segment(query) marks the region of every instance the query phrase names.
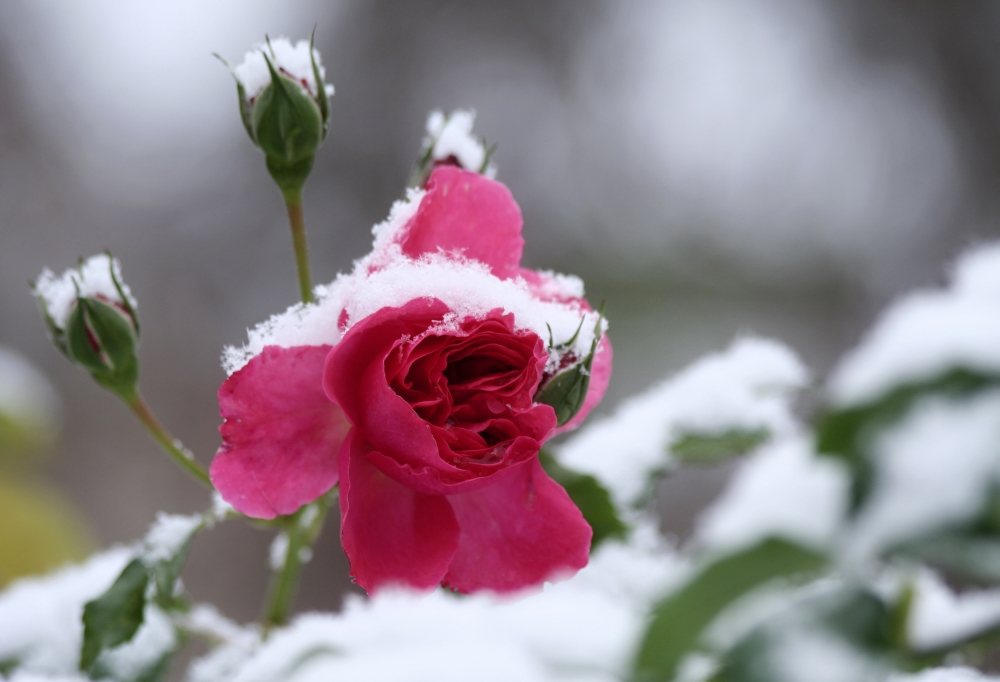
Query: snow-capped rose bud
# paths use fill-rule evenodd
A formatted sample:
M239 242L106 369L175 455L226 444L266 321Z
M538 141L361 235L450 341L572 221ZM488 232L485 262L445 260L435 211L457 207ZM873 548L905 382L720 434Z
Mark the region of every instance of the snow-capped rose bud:
M333 85L323 83L325 75L319 53L313 46L312 41L301 40L293 45L288 39L281 37L256 46L246 54L242 63L232 69L237 85L241 116L245 127L253 142L265 153L268 170L283 192L299 192L312 167L315 152L325 137L329 123L329 99L333 94Z
M137 348L139 337L139 325L136 311L137 303L122 280L119 261L108 254L100 254L81 262L78 268L68 270L60 276L45 268L33 286L39 301L53 342L71 361L89 371L99 384L123 396L134 394L138 373Z
M566 424L582 410L589 390L592 365L603 331L603 305L594 333L594 338L588 355L581 360L562 352L572 346L576 339L576 335L564 344L553 346L550 341L550 353L560 356L562 361L552 376L544 381L535 398L536 402L550 405L555 410L558 427Z
M435 168L446 165L455 166L493 178L496 174L496 167L490 160L496 148L488 146L484 139L474 136L473 130L476 114L474 110L455 110L446 116L441 110L434 110L429 114L425 128L426 132L417 165L412 175L410 185L416 187L421 187L425 185L431 173Z

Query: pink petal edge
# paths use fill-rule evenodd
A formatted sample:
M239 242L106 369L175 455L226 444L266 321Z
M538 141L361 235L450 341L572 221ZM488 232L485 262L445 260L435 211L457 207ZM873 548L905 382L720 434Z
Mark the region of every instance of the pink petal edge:
M323 369L330 346L304 346L289 348L270 346L223 383L218 392L220 411L224 421L220 428L223 440L210 468L211 480L223 498L241 512L251 517L269 519L292 513L331 489L338 481L337 455L349 426L341 410L327 398L322 386Z

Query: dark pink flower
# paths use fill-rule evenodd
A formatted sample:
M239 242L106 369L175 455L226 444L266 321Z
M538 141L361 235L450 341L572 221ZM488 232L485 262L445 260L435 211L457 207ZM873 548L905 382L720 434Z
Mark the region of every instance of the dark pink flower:
M580 568L587 563L591 530L566 493L539 466L538 450L547 437L578 424L602 397L610 375L611 345L601 336L592 367L589 391L581 411L559 430L553 408L535 401L540 387L561 367L582 359L580 347L560 346L585 319L592 326L597 317L568 279L521 269L521 214L505 186L477 174L448 166L435 169L417 208L377 241L376 253L358 264L354 274L338 279L316 307L294 311L295 325L329 331L329 345L303 344L284 347L268 345L231 376L220 391L224 443L212 467L212 477L223 496L245 514L265 518L290 513L340 483L342 541L357 582L370 591L393 583L425 589L442 583L463 592L479 590L513 591ZM545 315L560 319L562 337L551 347Z

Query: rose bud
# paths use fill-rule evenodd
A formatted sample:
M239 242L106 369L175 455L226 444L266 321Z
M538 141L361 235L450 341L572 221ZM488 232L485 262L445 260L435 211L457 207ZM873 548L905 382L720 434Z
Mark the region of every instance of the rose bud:
M246 54L242 63L231 70L237 83L241 117L245 127L253 142L264 151L268 170L283 192L299 192L312 167L315 152L325 137L329 123L329 98L334 94L333 85L323 83L325 73L318 51L314 49L312 41L301 40L294 45L282 37L256 46Z
M137 303L127 286L122 282L119 261L107 254L100 254L81 262L77 269L68 270L58 277L51 270L45 269L33 286L38 299L53 342L71 361L89 371L99 384L124 397L134 393L138 375L137 348L139 337L139 325L136 311Z
M558 427L564 426L578 414L583 406L589 391L591 371L595 354L603 332L603 305L594 332L594 337L588 355L581 361L575 361L571 353L562 355L564 362L568 361L568 366L558 369L554 375L545 381L535 397L536 402L550 405L555 411ZM574 335L568 342L554 346L550 341L549 348L550 352L554 351L558 354L572 346L578 335Z
M479 173L491 179L496 176L496 166L490 161L497 146L487 146L485 139L473 136L473 129L476 113L472 110L455 110L446 116L441 110L434 110L429 115L426 124L426 132L417 165L411 176L410 186L423 187L434 169L438 167L448 165Z

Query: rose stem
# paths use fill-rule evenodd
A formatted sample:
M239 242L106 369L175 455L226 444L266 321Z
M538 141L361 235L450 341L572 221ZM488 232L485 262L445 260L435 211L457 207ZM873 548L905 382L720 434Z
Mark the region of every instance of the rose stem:
M285 530L288 540L284 564L272 581L264 617L265 632L273 627L285 624L296 593L299 575L303 560L303 550L309 550L320 534L328 509L336 502L338 492L334 490L308 505L289 517Z
M303 303L309 303L313 301L310 269L303 211L301 189L283 192L287 210L296 262L301 298Z
M214 489L207 472L194 458L193 454L178 440L171 436L153 414L139 393L135 391L132 395L122 396L126 403L144 426L148 432L167 454L189 474L201 483L210 489Z

